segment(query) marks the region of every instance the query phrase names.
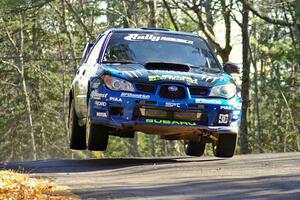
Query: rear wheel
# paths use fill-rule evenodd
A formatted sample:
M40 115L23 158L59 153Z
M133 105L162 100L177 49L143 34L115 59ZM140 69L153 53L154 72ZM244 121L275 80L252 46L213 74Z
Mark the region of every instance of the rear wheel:
M78 118L75 111L74 104L74 99L73 99L70 106L69 117L68 125L69 127L69 136L70 148L76 150L85 150L86 148L86 142L85 127L82 127L78 125Z
M233 134L227 133L225 134L219 134L218 139L218 140L213 146L213 151L215 156L217 157L221 157L228 158L233 156L235 152L237 138L237 134Z
M202 156L204 153L206 144L204 142L200 141L191 141L191 139L188 143L186 150L186 155L193 156Z
M94 124L91 122L90 103L88 105L88 110L86 126L86 133L88 137L88 150L95 151L105 151L107 148L109 136L107 127L100 125Z

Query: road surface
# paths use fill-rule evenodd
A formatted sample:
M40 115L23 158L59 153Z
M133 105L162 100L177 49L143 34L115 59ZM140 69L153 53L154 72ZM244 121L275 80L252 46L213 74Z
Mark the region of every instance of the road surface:
M53 177L58 184L70 187L72 191L83 199L166 199L170 200L179 199L218 199L222 200L231 199L300 199L300 152L295 153L262 154L252 155L238 155L230 159L220 159L212 157L195 158L191 157L167 158L154 158L102 159L76 160L60 160L38 161L0 164L0 168L24 170L38 176L42 176Z

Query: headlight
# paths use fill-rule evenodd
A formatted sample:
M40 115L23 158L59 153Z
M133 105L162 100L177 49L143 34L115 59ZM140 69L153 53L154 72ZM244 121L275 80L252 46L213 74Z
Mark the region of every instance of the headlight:
M107 87L112 90L123 91L129 91L133 92L134 91L134 87L133 87L132 83L128 82L128 81L111 76L107 75L105 75L104 78L104 82Z
M233 97L236 93L236 88L235 84L229 83L231 84L226 84L213 87L211 91L209 96L213 97L217 97L228 98L228 99Z

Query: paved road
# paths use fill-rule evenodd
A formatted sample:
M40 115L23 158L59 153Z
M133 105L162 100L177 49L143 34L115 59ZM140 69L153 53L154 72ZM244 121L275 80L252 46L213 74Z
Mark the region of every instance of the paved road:
M238 155L231 159L218 159L213 157L195 158L190 157L145 159L139 158L117 159L64 160L39 161L19 163L0 164L0 168L19 169L29 171L35 175L54 177L59 184L69 186L74 193L85 199L89 198L100 199L185 199L270 199L300 199L300 152L296 153L265 154L251 155Z

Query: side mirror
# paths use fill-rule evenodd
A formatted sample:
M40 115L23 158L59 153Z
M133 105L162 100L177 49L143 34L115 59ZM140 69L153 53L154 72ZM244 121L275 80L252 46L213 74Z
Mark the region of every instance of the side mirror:
M223 68L225 72L229 74L240 73L240 68L235 64L231 62L227 62L223 64Z
M85 61L86 57L90 54L89 53L91 50L94 44L95 43L86 43L82 56L82 60Z

